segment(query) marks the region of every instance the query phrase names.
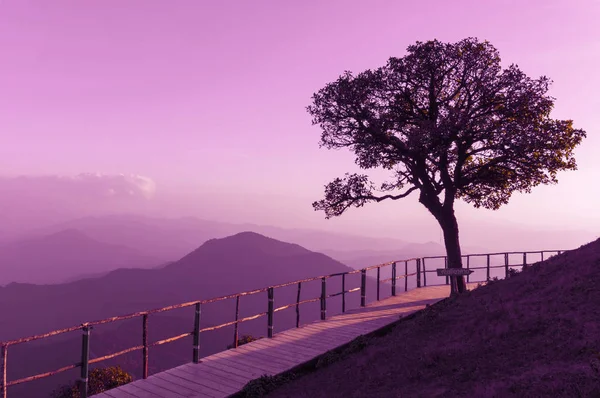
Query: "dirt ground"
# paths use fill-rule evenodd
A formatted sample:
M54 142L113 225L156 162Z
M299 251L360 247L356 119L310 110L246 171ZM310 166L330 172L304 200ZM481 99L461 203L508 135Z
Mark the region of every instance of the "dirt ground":
M284 384L270 393L267 397L411 397L553 397L600 397L600 239L575 251L564 253L532 266L506 280L492 282L454 299L449 299L432 306L410 319L399 322L387 335L369 338L365 347L356 352L343 356L336 361Z

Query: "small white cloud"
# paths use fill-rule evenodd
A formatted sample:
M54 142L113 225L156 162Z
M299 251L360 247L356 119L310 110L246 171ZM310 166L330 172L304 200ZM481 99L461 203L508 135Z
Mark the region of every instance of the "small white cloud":
M155 206L154 196L156 192L156 185L151 178L132 174L110 175L99 173L84 173L72 176L59 176L55 175L37 176L0 177L0 219L4 221L0 227L0 232L4 228L25 230L87 215L138 212L147 211Z
M108 175L110 174L94 173L83 173L72 176L21 176L13 178L0 177L0 190L13 188L23 192L34 192L41 195L48 194L55 196L67 195L77 197L118 197L151 199L156 194L156 183L150 178L145 176L129 174Z

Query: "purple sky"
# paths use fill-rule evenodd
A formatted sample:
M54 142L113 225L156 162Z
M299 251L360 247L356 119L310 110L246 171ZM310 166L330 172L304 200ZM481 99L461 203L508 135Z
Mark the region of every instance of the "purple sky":
M506 220L528 224L594 229L600 227L597 208L600 191L597 181L600 116L598 109L600 49L599 0L479 1L276 1L120 0L54 1L3 0L0 5L0 175L76 175L83 172L139 174L153 179L163 211L175 216L184 213L210 218L271 223L286 226L316 226L390 235L416 221L431 225L433 238L439 236L433 218L413 199L354 210L338 220L324 222L322 213L314 213L309 203L321 197L324 184L354 167L350 153L318 149L319 131L305 110L313 93L347 69L356 72L383 65L389 56L402 56L407 46L418 40L456 41L470 35L489 40L499 49L505 66L515 62L530 76L548 75L555 81L551 93L558 98L554 117L575 119L576 127L584 128L589 135L577 152L580 171L560 174L558 186L536 188L531 195L516 195L507 207L495 213L458 206L460 220Z

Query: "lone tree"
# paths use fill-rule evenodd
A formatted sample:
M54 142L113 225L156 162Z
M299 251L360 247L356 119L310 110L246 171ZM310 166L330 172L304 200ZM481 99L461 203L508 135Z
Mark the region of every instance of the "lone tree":
M462 268L458 225L454 210L455 200L461 199L476 206L495 210L507 202L514 191L529 192L536 185L557 183L557 171L577 169L573 151L586 135L585 131L573 128L572 120L558 120L550 118L555 99L547 94L551 81L545 76L535 79L528 77L514 64L502 70L498 51L489 42L468 38L456 43L443 43L439 41L417 42L407 48L407 55L401 58L390 58L385 66L356 75L346 72L313 95L308 111L322 130L320 145L330 149L349 148L356 156L356 164L363 169L381 168L389 171L392 178L378 186L365 174L347 174L342 178L337 178L326 186L324 199L313 203L314 210L323 210L328 218L339 216L352 206L360 207L367 203L401 199L417 191L420 201L437 220L443 230L449 268ZM457 279L458 293L465 290L464 277Z

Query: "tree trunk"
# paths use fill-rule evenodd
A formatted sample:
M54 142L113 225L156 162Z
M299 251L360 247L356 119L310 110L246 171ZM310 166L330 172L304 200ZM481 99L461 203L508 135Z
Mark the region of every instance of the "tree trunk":
M453 208L448 210L444 209L441 216L438 220L443 232L447 258L448 260L448 268L462 268L462 258L459 237L459 232L457 220ZM462 293L466 291L466 286L464 276L456 276L457 284L457 289L458 293Z

